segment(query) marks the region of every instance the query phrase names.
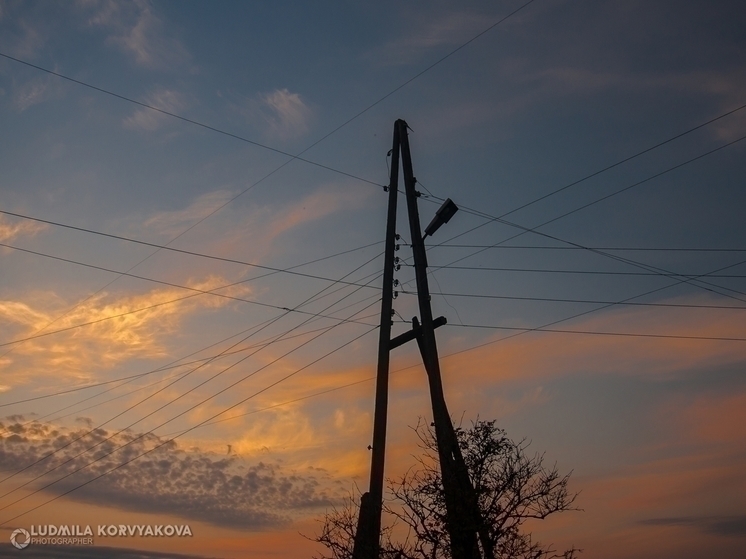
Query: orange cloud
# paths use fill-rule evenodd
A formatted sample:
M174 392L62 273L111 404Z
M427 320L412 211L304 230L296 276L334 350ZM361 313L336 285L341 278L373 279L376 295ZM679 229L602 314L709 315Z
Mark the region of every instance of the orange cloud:
M50 330L63 330L82 324L89 325L15 344L5 359L6 380L13 384L54 376L58 381L64 377L85 380L95 379L98 371L108 369L129 359L152 359L168 355L168 335L174 333L186 316L203 309L223 307L229 303L229 299L205 295L187 298L171 303L170 301L184 297L185 291L175 288L159 288L141 294L118 297L107 293L101 293L74 305L72 309L53 294L36 294L33 298L35 304L24 301L0 301L0 318L15 327L5 330L17 340ZM201 280L190 280L187 285L195 289L208 291L229 283L221 277L209 276ZM223 294L245 297L251 292L249 287L242 285L220 290Z
M20 236L33 236L42 231L47 229L49 225L35 222L22 220L16 221L12 221L0 214L0 242L10 241Z

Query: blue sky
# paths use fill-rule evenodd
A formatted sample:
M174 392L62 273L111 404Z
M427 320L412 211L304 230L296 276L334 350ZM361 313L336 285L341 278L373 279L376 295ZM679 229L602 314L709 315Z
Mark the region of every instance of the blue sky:
M512 438L532 440L532 448L572 475L582 511L534 527L539 539L584 548L586 557L701 557L743 549L746 394L744 324L744 153L746 82L743 33L746 11L739 2L608 2L535 0L492 28L525 3L220 3L81 0L67 3L0 1L0 211L232 260L216 261L5 214L0 215L0 404L2 448L0 469L11 473L40 458L58 435L71 442L48 475L40 464L4 481L0 523L25 512L4 529L74 516L77 523L178 519L196 526L191 542L107 541L107 545L225 557L310 554L314 546L296 534L314 532L314 518L349 489L367 485L376 347L387 162L394 120L407 120L424 224L445 197L451 197L462 210L428 242L434 313L449 319L438 335L447 400L455 419L496 418ZM416 442L408 426L429 415L425 380L415 348L401 348L395 355L387 470L393 477L411 465ZM416 314L404 210L397 227L404 238L395 334ZM86 487L28 513L31 508L125 461L127 448L149 449L208 419L235 419L200 427ZM245 480L263 471L255 502L225 500L231 475ZM86 469L98 425L104 432L100 448L143 435L136 443ZM179 502L184 479L223 479L210 488L192 484L189 506ZM142 378L36 400L32 398L143 373ZM28 66L39 67L184 118L178 118ZM174 473L175 485L159 482L158 466ZM269 271L248 264L297 271L252 279ZM182 363L228 352L198 368ZM519 332L557 322L547 328L574 332Z

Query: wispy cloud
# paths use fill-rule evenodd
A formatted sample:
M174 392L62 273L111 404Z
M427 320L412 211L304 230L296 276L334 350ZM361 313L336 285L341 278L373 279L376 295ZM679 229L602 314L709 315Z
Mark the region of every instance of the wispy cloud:
M0 39L0 46L2 50L14 56L28 60L34 60L46 43L47 32L38 21L30 23L26 13L24 3L12 2L2 2L0 6L0 20L4 28L3 35Z
M4 242L11 241L21 236L33 236L49 227L45 224L38 223L27 221L12 221L4 216L0 216L0 242Z
M238 111L254 126L260 129L265 137L283 141L299 138L307 134L313 119L313 111L303 99L299 93L295 93L284 88L257 95L253 98L246 99L239 104Z
M21 112L26 110L33 106L61 97L67 88L67 85L54 76L46 75L41 75L19 84L13 85L12 98L13 104L16 109Z
M88 18L88 25L104 27L112 32L106 42L113 45L131 57L138 65L152 69L170 69L187 66L192 58L180 40L174 36L157 14L152 4L146 0L137 0L127 3L116 2L112 0L80 0L79 5L91 14Z
M640 521L640 525L655 526L673 526L689 528L694 528L701 531L706 534L732 536L746 536L746 515L739 515L735 516L689 516L677 517L655 518L647 519Z
M167 115L154 110L142 107L137 109L128 117L124 119L123 124L126 128L139 130L152 131L159 129L169 118ZM146 96L144 102L158 109L170 112L177 113L186 107L187 103L183 95L177 91L165 88L158 88Z
M28 474L37 474L59 465L54 474L40 480L45 483L73 472L95 458L90 454L76 455L98 442L95 455L103 458L93 467L73 474L48 491L61 492L75 488L96 475L112 469L127 460L152 449L151 453L107 475L102 483L93 483L71 494L70 499L134 511L167 514L224 527L259 529L281 525L295 516L329 504L339 497L325 473L317 469L303 472L287 471L277 463L262 461L250 463L235 456L219 456L194 448L188 450L153 434L126 432L116 435L104 429L97 429L29 470ZM5 469L19 469L83 435L87 430L71 429L34 422L24 424L5 420L0 425L8 434L0 439L0 461ZM114 449L131 441L121 452Z
M146 219L139 227L144 227L155 234L171 237L183 232L186 228L194 224L222 206L234 196L232 192L225 190L218 190L201 195L185 208L157 212Z
M212 253L236 255L241 254L253 261L262 261L269 252L276 254L284 248L275 244L284 234L321 221L337 212L358 207L366 202L368 192L343 188L337 184L329 184L296 201L278 207L270 205L261 205L237 211L232 203L220 212L222 225L214 225L209 219L203 226L223 227L219 235L219 243L209 248ZM184 215L205 216L212 204L220 204L229 195L224 190L199 198L184 211ZM155 223L165 224L172 218L177 219L177 212L169 216L163 215ZM251 252L247 255L246 239L253 239L250 248Z
M185 317L202 309L225 305L230 300L206 295L187 298L174 303L169 302L190 293L174 288L163 288L136 295L120 297L102 293L77 304L70 312L63 314L70 304L48 294L35 294L26 301L12 300L0 301L0 320L8 324L4 341L32 336L46 327L56 318L51 330L63 330L80 324L93 323L80 329L74 329L20 343L8 357L12 361L6 364L5 378L14 380L14 384L55 375L58 380L64 377L85 380L96 378L97 373L130 359L154 359L168 354L167 337L177 329ZM217 276L209 276L198 280L193 279L187 282L187 286L206 291L231 282ZM220 292L235 296L246 296L250 291L249 286L236 286ZM119 316L113 320L101 320L114 316Z
M367 56L385 65L397 65L414 63L420 60L431 51L440 47L455 46L461 44L489 25L490 20L481 14L466 12L458 12L440 15L435 18L418 21L407 27L403 36L387 43Z

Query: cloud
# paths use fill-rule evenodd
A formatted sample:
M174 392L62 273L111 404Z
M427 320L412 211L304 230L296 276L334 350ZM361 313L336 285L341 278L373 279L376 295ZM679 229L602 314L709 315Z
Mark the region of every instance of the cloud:
M26 8L23 3L17 2L13 3L3 2L0 6L0 22L3 22L3 33L0 39L0 44L2 51L25 60L34 60L45 44L47 33L37 21L30 25L24 12Z
M254 98L244 100L237 110L253 125L261 129L265 137L284 141L299 138L308 133L313 117L313 112L300 95L284 88L265 93L259 94Z
M151 3L145 0L136 0L132 2L124 3L111 0L81 0L78 5L92 14L87 19L89 25L102 27L112 32L106 41L134 59L136 64L151 69L171 69L188 65L191 57L186 48L170 31L156 13Z
M295 517L336 501L340 496L324 471L316 469L302 472L286 471L279 464L262 461L250 463L235 456L219 456L193 448L186 450L153 434L144 434L127 431L106 440L114 434L104 429L97 429L27 471L28 475L37 475L55 466L60 467L53 473L35 483L40 486L69 473L73 475L52 486L47 493L65 492L151 449L150 453L125 466L106 475L100 483L94 482L71 493L69 499L127 510L170 515L212 524L216 526L255 530L283 525ZM20 469L86 433L85 429L70 429L36 422L26 423L2 422L0 426L6 428L10 434L0 438L0 463L4 469ZM99 456L101 461L77 473L71 473ZM93 452L76 456L100 441ZM131 441L128 446L120 450L114 450Z
M487 27L489 20L482 14L460 12L441 15L434 19L416 22L406 28L405 34L401 37L391 41L369 54L368 57L386 65L398 65L415 63L420 60L431 51L440 47L447 46L454 47L463 43L480 31Z
M157 234L171 238L181 233L186 229L226 204L235 194L226 190L218 190L201 195L185 208L158 212L145 219L142 224L138 224L138 228L143 227Z
M222 307L228 303L229 299L205 295L186 298L173 303L171 301L195 293L176 288L158 288L141 294L119 297L104 292L77 303L65 315L61 309L68 309L71 305L48 294L33 294L33 302L12 300L0 301L0 319L10 323L4 341L27 337L45 329L53 322L49 330L62 330L86 323L90 325L27 341L14 346L12 370L8 364L5 374L8 379L11 374L17 383L54 375L58 380L65 377L89 380L95 377L96 371L110 368L129 359L154 359L168 354L167 342L186 316L203 309ZM187 282L188 287L208 291L230 282L218 276L209 276L200 280L193 279ZM245 297L251 291L248 286L243 285L220 291L224 294ZM103 320L114 316L118 318Z
M59 79L54 76L45 74L27 81L20 85L16 85L12 94L13 104L17 110L22 112L31 107L53 99L60 98L66 87Z
M20 236L34 236L38 233L47 229L49 225L28 221L11 221L4 216L0 215L0 242L4 242L11 241Z
M698 516L658 518L646 519L639 522L641 525L654 526L663 526L692 527L706 534L722 536L746 536L746 515L738 515L734 516L696 517Z
M164 88L159 88L145 96L144 102L158 109L173 113L177 113L188 105L187 104L183 95L176 91ZM153 131L161 127L170 117L160 112L145 107L137 109L132 115L124 119L123 124L126 128Z

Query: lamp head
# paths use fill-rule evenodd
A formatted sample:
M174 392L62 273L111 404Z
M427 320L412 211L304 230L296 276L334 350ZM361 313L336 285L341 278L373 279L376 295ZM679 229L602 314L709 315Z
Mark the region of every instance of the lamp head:
M425 236L432 236L441 225L448 222L458 210L458 207L449 197L436 212L435 216L425 230Z

